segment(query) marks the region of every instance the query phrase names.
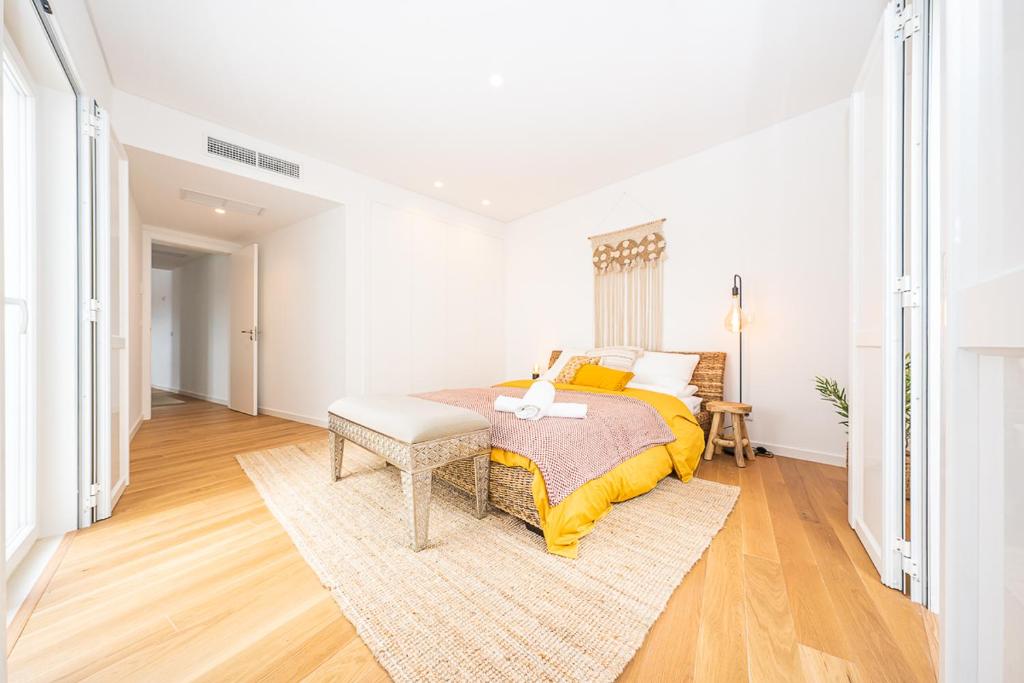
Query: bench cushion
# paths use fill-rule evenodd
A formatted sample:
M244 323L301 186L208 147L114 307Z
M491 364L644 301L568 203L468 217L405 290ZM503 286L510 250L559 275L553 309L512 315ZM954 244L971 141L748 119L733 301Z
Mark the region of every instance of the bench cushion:
M330 405L329 413L358 424L402 442L417 443L450 437L491 427L489 421L474 411L414 397L394 395L343 397Z

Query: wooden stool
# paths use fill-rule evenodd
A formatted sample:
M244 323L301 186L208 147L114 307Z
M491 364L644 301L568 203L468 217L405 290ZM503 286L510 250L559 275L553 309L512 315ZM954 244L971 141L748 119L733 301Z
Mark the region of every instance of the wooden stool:
M752 462L755 456L750 443L744 416L750 413L753 407L748 404L722 401L708 401L705 409L712 413L712 422L704 455L704 460L710 460L726 446L734 448L735 459L738 467L746 467L744 456ZM732 415L733 438L729 439L724 437L726 414Z

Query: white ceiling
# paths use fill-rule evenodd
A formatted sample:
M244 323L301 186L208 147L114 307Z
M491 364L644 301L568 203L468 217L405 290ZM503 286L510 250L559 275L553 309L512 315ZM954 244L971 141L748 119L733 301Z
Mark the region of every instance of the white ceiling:
M509 220L848 96L885 0L639 0L561 0L554 2L456 0L355 2L254 0L185 1L89 0L89 6L117 88L302 152L502 220ZM496 89L488 83L492 73L502 74L504 86Z
M144 223L233 242L242 243L254 240L264 233L299 221L337 206L332 202L233 174L133 147L127 147L129 160L131 193L136 203ZM261 216L253 216L230 212L220 216L212 208L180 199L180 192L183 188L256 205L266 209Z

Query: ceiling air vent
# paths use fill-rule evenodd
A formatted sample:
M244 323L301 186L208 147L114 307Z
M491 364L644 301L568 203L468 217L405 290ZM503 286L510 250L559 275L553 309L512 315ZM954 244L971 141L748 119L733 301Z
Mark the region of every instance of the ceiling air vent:
M290 161L216 138L207 136L207 153L250 166L298 179L301 177L301 166L297 163Z
M294 178L300 178L300 168L299 164L259 152L258 164L260 168L285 175Z
M207 137L207 153L218 156L247 165L256 167L258 154L255 150L250 149L212 137Z

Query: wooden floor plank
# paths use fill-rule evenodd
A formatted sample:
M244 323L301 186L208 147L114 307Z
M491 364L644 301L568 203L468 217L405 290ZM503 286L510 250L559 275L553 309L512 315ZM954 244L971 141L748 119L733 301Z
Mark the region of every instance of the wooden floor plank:
M863 680L855 664L804 645L800 645L800 655L805 679L817 683L858 683Z
M665 611L652 628L645 640L644 645L620 676L620 681L640 682L658 680L685 682L694 681L698 630L702 620L701 614L703 599L706 561L702 558L696 564L670 599Z
M706 553L706 561L703 600L706 609L702 612L697 640L695 675L696 681L736 681L749 679L746 646L746 626L743 561L742 517L734 510ZM719 467L713 474L715 480L725 483L739 479L734 471Z
M841 617L836 610L822 576L798 512L779 468L782 457L764 463L762 476L777 542L780 560L787 588L787 593L799 642L842 658L849 658L851 651Z
M763 479L763 467L752 465L739 471L740 483L743 494L738 502L739 511L742 516L743 536L743 551L745 555L758 557L778 563L778 550L770 513L765 494Z
M377 682L389 679L295 548L234 459L238 453L325 438L324 430L267 416L251 417L186 397L184 404L154 408L154 419L145 424L132 442L131 481L112 518L76 534L10 654L10 680L287 680ZM740 471L731 459L719 457L700 466L699 477L741 486L740 503L703 557L683 580L621 679L627 681L876 680L881 671L890 679L933 680L935 654L921 610L880 584L856 537L845 523L845 470L811 463L761 458ZM894 669L863 665L868 655Z
M836 530L827 521L827 516L820 507L816 510L811 495L806 495L802 502L810 506L812 513L804 522L804 527L836 611L843 616L843 624L854 655L850 659L857 663L862 673L870 680L887 680L910 681L918 679L903 653L896 635L889 627L884 616L880 613L863 583L855 563L840 540ZM788 487L806 492L809 484L800 476L800 467L795 461L784 462L780 465ZM914 636L899 632L899 638ZM904 598L892 590L893 597Z
M748 663L751 679L757 681L788 681L796 683L804 680L800 654L786 589L782 568L778 563L755 556L745 556L744 563L745 607Z

